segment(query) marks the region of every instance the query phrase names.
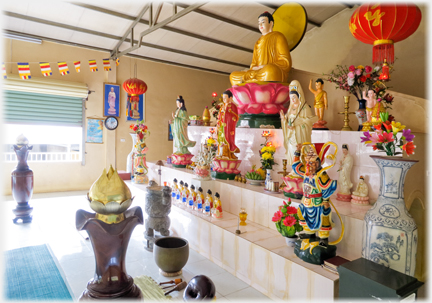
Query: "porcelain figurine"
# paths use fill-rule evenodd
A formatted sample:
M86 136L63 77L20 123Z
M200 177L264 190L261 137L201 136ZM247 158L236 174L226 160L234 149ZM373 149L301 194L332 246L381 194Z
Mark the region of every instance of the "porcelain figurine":
M240 172L238 168L241 162L235 154L240 152L239 148L236 146L235 142L236 124L238 120L237 108L235 104L232 100L232 92L228 90L223 93L223 104L220 109L217 125L217 142L218 146L216 155L213 162L216 173L216 178L225 180L228 179L233 180Z
M273 31L274 20L272 14L265 12L258 17L258 23L259 29L262 35L256 43L255 43L252 62L249 70L245 71L236 71L230 74L230 81L233 86L243 83L262 81L286 82L288 78L288 74L291 68L291 62L290 49L284 35L277 31Z
M172 159L172 166L180 168L184 168L192 163L191 158L192 160L193 155L189 152L188 148L195 146L196 142L189 140L187 131L188 121L188 116L185 105L185 101L182 96L178 96L176 101L177 105L177 109L175 113L172 113L173 121L172 131L174 142L174 147L176 148L176 152L171 155Z
M208 202L210 206L210 208L213 208L213 202L212 191L209 189L207 192L205 200L205 203Z
M176 203L179 207L182 203L182 198L184 187L184 182L182 180L179 182L179 186L176 194Z
M171 193L172 199L172 203L175 204L178 191L179 188L177 182L178 182L176 178L174 178L173 183L171 189L172 189Z
M193 185L191 185L190 188L190 192L188 198L188 208L189 208L193 210L195 207L196 200L197 196L197 194L195 190L195 186Z
M222 204L220 200L220 196L219 193L216 192L214 196L214 201L212 211L212 216L215 218L221 218L223 217Z
M188 184L186 183L185 183L183 188L181 204L182 207L187 207L187 200L189 196L190 192L188 188Z
M330 201L330 197L335 191L337 187L337 180L331 180L326 171L335 165L333 164L326 167L321 167L321 160L312 144L303 146L299 143L295 155L295 161L292 167L294 172L303 178L303 197L299 206L297 214L304 231L299 234L300 240L297 241L294 251L298 257L307 262L314 264L322 264L325 259L332 257L336 255L336 244L342 240L343 232L337 241L329 243L328 239L332 226ZM326 156L334 161L337 150L337 146L332 142L328 142L321 148L325 149L327 145L332 145L335 149L335 153ZM303 154L305 165L300 159L300 154ZM305 153L306 147L309 147L309 151Z
M291 166L293 162L297 144L301 144L305 142L311 142L312 127L313 123L319 119L313 115L310 107L307 105L303 91L299 81L293 80L290 84L290 105L285 115L281 110L280 115L284 139L284 146L286 151L285 155L287 160L287 164Z
M194 210L200 214L201 213L202 213L203 206L204 200L203 189L200 187L199 186L196 201L196 202Z
M367 92L367 96L365 91L362 92L363 96L363 100L364 98L366 101L367 121L368 122L372 122L372 112L377 103L377 96L375 90L371 89L370 88Z
M315 83L316 90L312 88L312 84L313 80L311 78L309 85L309 89L314 95L314 105L315 113L318 118L318 122L314 123L313 128L316 129L326 130L328 129L325 125L327 122L323 119L324 117L324 111L329 109L328 108L328 104L327 95L326 91L323 90L324 83L322 79L318 78Z
M369 205L369 192L368 187L364 180L364 176L360 176L359 183L356 188L351 197L351 203L356 204L365 205Z
M348 145L346 144L342 144L343 157L340 161L340 167L338 171L339 172L338 187L337 200L345 202L351 202L351 189L353 185L350 178L353 165L353 157L349 154Z

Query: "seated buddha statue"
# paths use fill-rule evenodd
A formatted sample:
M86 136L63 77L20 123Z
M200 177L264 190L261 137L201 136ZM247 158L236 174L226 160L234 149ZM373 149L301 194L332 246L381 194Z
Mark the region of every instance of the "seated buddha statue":
M289 72L291 68L291 63L290 49L284 35L277 31L273 31L274 20L272 15L268 12L265 12L258 17L259 30L263 34L255 44L253 52L253 58L249 70L243 71L235 71L230 74L230 79L231 85L238 85L242 83L247 83L260 81L271 82L287 82Z
M356 188L351 197L351 203L357 204L368 205L369 203L369 193L368 186L365 182L363 176L360 176L359 183Z

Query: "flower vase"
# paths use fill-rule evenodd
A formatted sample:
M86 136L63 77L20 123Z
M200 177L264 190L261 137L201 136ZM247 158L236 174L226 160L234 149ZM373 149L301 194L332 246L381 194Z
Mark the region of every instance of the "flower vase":
M360 102L359 103L359 109L355 111L355 114L358 120L359 124L358 131L361 131L363 127L363 122L364 124L367 120L366 105L366 100L362 99L356 101Z
M267 190L268 182L271 181L272 181L271 175L271 171L273 170L269 169L266 169L266 176L265 183L265 187Z
M284 237L286 241L286 243L288 246L289 247L295 247L295 243L297 239L298 241L298 237L299 236L295 235L291 237Z
M133 143L131 152L127 155L127 161L126 172L127 172L131 174L131 180L133 180L134 171L133 166L134 161L133 161L135 149L136 141L137 143L137 134L135 133L130 133Z
M365 221L363 237L362 253L362 257L391 268L408 275L413 276L415 272L418 235L417 227L414 220L408 211L405 204L403 191L405 178L408 171L417 161L399 157L379 156L370 156L376 163L380 170L380 192L377 201L366 214L364 219Z

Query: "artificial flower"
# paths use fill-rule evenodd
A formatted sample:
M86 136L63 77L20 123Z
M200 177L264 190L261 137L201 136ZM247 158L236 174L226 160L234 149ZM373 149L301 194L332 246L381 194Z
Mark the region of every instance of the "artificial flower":
M395 134L401 131L401 130L405 129L406 126L401 124L400 122L393 122L395 121L391 122L391 125L393 133ZM389 122L388 120L387 122Z
M350 71L354 72L356 68L355 67L354 65L351 65L349 68Z
M349 72L347 76L348 76L348 78L354 79L355 75L354 76L354 72Z
M291 206L287 206L286 208L287 210L287 214L295 214L297 213L297 209L295 207Z
M290 227L294 225L297 221L294 217L290 216L288 216L283 220L283 224L288 227Z
M362 70L360 69L356 69L355 72L356 75L359 76L362 74Z
M380 117L381 121L385 122L386 121L387 121L389 117L389 113L387 112L380 112Z
M283 218L283 214L279 209L278 211L274 213L274 215L272 219L273 222L278 222Z
M412 154L414 154L414 149L417 147L412 143L414 142L407 142L406 144L402 146L402 149L405 151L408 156Z
M262 154L262 159L267 160L272 159L272 154L267 152Z
M352 86L355 82L355 80L351 78L348 78L348 82L347 80L349 86Z
M379 141L379 143L383 143L392 142L394 141L393 136L393 134L391 133L383 133L380 135L378 135Z
M383 123L382 124L388 132L392 130L393 127L391 122L387 120L388 121L386 121Z
M360 77L360 81L362 82L366 82L367 79L366 76L365 77L364 75Z
M360 65L356 67L358 68L357 69L363 70L364 68L364 66Z
M367 131L363 133L364 137L360 137L362 144L363 142L366 143L370 143L371 141L371 136L369 132L370 131Z
M409 129L403 129L402 134L402 140L404 139L408 142L414 141L413 140L415 136L416 135L411 134L411 130Z
M368 73L372 72L372 67L368 66L365 67L365 72Z

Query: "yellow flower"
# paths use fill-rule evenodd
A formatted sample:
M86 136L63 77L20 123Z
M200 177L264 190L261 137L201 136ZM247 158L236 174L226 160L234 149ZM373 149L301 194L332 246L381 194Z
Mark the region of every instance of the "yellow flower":
M405 129L406 126L405 125L401 125L401 123L399 122L392 121L392 123L391 124L393 133L395 134L399 132L404 129Z
M363 71L364 67L365 66L360 65L356 67L358 68L356 69L362 69Z
M261 149L261 153L265 153L268 152L268 148L269 147L265 146Z
M215 143L216 141L214 139L210 138L207 140L207 145L209 146Z
M262 154L262 159L267 160L272 159L272 154L270 153L266 152Z
M275 153L276 149L274 146L271 146L267 148L270 150L267 150L271 153Z

